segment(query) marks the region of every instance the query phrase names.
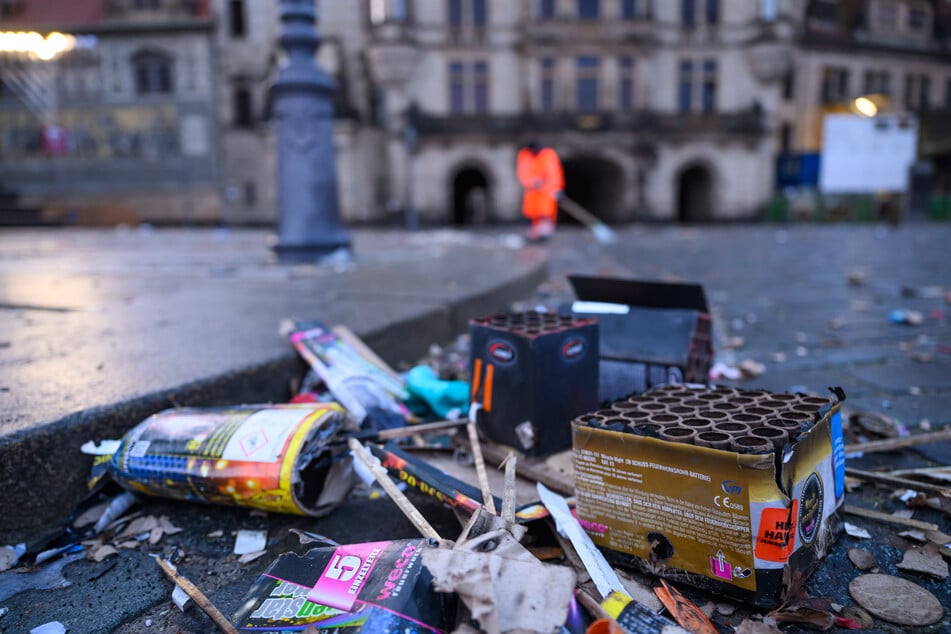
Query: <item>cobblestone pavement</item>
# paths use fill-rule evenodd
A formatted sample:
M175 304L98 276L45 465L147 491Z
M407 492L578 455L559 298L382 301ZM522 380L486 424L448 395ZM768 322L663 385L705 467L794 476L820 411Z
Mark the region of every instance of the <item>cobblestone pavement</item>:
M524 249L548 251L551 279L517 307L553 306L573 298L565 276L574 273L703 283L714 317L717 359L731 365L748 358L765 364L763 375L740 382L743 387L824 392L829 385L841 385L848 395L847 408L886 413L917 432L925 419L932 428L951 423L951 331L945 294L951 285L946 244L951 244L951 225L921 224L888 228L871 225L692 227L632 227L620 230L614 244L602 245L580 227L561 227L551 243ZM172 588L149 555L184 552L179 570L203 590L225 614L231 614L254 579L277 554L299 546L288 528L301 528L346 542L413 537L414 531L387 499L355 498L328 517L316 520L157 500L149 500L141 510L153 516L166 515L184 531L99 562L78 562L65 570L72 587L23 593L0 602L9 612L0 619L0 632L26 631L52 619L67 623L70 633L93 631L169 633L216 631L207 617L193 607L183 614L168 600ZM883 572L908 578L936 594L946 609L951 606L950 584L901 572L895 567L911 543L897 535L898 528L859 518L845 518L871 532L872 540L841 537L808 585L809 592L843 605L854 605L846 586L858 573L845 554L853 545L871 550ZM865 456L848 466L925 466L946 463L951 445L944 442L915 450ZM268 555L248 564L239 564L230 553L234 531L242 527L269 531ZM904 503L892 497L890 489L864 485L848 496L848 503L888 512L905 509ZM456 525L451 514L426 498L413 497L437 529L448 536ZM513 231L501 229L467 234L437 231L427 241L449 245ZM942 632L950 628L948 612L936 625L915 630L875 621L877 631ZM938 524L945 533L951 533L947 514L916 508L914 518ZM750 612L740 609L732 616L717 615L713 620L720 632L729 632ZM889 312L900 309L921 313L920 325L893 324ZM699 603L716 599L682 588Z

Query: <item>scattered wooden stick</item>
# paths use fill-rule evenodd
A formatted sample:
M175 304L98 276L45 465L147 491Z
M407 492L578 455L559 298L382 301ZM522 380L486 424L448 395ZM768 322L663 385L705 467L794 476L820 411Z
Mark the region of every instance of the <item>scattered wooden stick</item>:
M581 606L596 620L604 618L612 618L594 597L586 591L580 588L576 588L575 596Z
M211 618L221 631L227 634L238 634L238 632L227 619L196 586L183 576L167 561L161 558L156 558L157 563L166 575L179 587Z
M504 481L504 488L501 513L502 518L509 522L515 523L516 489L516 475L517 459L514 453L510 453L499 467L505 466Z
M951 466L937 466L935 467L927 467L903 469L898 469L889 471L890 475L900 476L913 475L917 475L929 477L936 475L951 475Z
M951 440L951 427L940 431L909 436L859 443L850 444L845 446L845 451L847 454L856 452L869 453L887 451L935 442Z
M474 422L468 422L467 428L471 449L482 494L483 504L488 511L494 515L498 514L495 507L494 498L488 480L481 446L475 424Z
M862 517L885 523L899 525L926 531L933 531L938 530L938 525L908 518L903 518L880 512L850 505L846 505L842 508L846 514Z
M467 419L458 419L413 425L392 429L381 430L376 436L380 440L387 440L435 431L439 431L463 426L468 423Z
M393 500L404 514L410 520L423 536L437 540L442 541L441 537L400 489L395 485L381 465L373 458L362 444L354 438L350 438L348 442L350 448L353 453L373 474L376 480Z
M932 484L895 476L890 474L867 471L847 467L845 470L845 475L862 480L884 484L892 486L930 492L947 497L951 496L951 489L947 486Z
M540 482L552 490L564 495L570 496L574 495L574 483L553 470L535 466L527 460L519 460L516 469L517 474L534 482ZM508 452L488 442L482 448L484 456L493 464L500 465L506 458Z

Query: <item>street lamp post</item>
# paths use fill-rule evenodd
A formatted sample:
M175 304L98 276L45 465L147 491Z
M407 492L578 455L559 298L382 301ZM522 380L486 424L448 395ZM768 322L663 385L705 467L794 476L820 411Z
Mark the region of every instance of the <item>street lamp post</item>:
M321 41L315 27L316 11L314 0L280 0L279 8L282 28L279 40L287 55L271 88L276 125L277 161L278 233L275 250L281 262L312 262L336 250L350 248L350 235L340 222L338 202L335 157L333 142L333 110L332 95L335 89L334 81L316 65L314 55Z

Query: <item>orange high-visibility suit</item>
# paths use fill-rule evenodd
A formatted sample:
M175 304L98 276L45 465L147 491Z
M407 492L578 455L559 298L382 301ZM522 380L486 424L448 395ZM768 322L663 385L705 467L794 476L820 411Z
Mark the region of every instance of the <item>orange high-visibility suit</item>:
M544 222L553 228L557 217L557 196L564 188L564 179L562 165L554 150L546 147L538 148L526 147L519 151L517 157L517 177L524 189L522 212L531 222L534 229Z

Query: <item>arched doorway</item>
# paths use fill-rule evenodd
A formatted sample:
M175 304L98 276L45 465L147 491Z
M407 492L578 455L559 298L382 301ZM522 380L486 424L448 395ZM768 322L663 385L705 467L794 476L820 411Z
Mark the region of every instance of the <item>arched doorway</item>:
M618 220L621 216L623 201L624 182L622 169L615 162L599 157L576 157L564 160L565 184L565 194L573 200L603 221L610 222ZM570 220L563 211L559 211L559 220Z
M688 167L681 172L678 183L678 198L677 217L679 222L686 223L706 222L712 220L712 177L710 171L704 166L695 164Z
M484 172L479 167L462 167L455 175L452 182L452 224L456 226L477 225L485 224L488 218L489 196L489 189L488 180Z

